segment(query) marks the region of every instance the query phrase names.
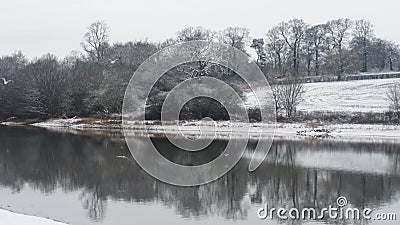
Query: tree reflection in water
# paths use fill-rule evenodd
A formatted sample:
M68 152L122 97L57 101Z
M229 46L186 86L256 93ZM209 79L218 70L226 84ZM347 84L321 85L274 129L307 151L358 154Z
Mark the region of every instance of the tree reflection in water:
M47 195L58 189L68 192L79 190L81 206L92 220L101 221L106 215L106 202L115 200L129 202L160 202L169 207L173 207L177 213L187 218L216 216L234 220L247 218L249 209L253 205L258 206L265 203L272 207L310 207L321 208L333 204L338 196L345 196L353 206L361 208L368 206L374 208L397 201L396 197L400 191L399 166L400 145L392 143L350 143L322 140L275 140L267 160L253 174L247 171L249 160L245 156L235 168L222 178L209 184L195 187L177 187L157 181L143 171L135 162L115 157L119 155L131 156L122 137L118 135L104 136L79 135L64 133L49 132L39 129L13 128L0 128L0 184L12 189L17 194L27 184L31 187ZM352 171L350 166L346 170L321 167L308 167L314 162L307 163L308 157L321 150L330 153L349 152L354 155L353 164L359 162L363 165L364 155L376 154L385 159L376 172L358 170ZM225 141L214 141L211 146L202 152L190 153L177 150L163 138L154 138L153 142L162 148L161 153L174 162L190 165L201 164L217 157L225 145ZM249 143L248 147L250 152L254 149L255 143ZM299 221L292 221L288 223L299 223ZM331 163L341 163L334 160ZM142 137L137 137L139 142Z

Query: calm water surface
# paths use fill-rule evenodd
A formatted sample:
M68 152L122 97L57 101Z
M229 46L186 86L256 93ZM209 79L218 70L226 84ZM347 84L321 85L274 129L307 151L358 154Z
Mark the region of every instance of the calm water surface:
M400 144L390 143L353 143L324 140L275 140L267 160L253 174L247 171L249 158L242 159L236 167L221 179L206 185L186 188L174 186L159 182L148 175L133 161L116 157L121 155L131 157L123 138L118 135L88 135L46 131L41 129L0 127L0 207L21 213L46 217L77 225L106 224L114 225L137 224L300 224L305 222L293 221L261 220L257 218L257 209L266 203L272 207L292 206L321 208L333 204L338 196L345 196L353 207L371 207L377 212L397 213L400 218ZM218 156L225 145L226 141L215 141L204 151L193 153L178 151L164 138L153 138L154 144L158 146L162 154L172 161L187 165L194 165L206 162ZM399 224L395 221L356 221L360 224ZM345 224L343 221L320 221L319 223ZM249 152L255 147L253 142L248 145Z

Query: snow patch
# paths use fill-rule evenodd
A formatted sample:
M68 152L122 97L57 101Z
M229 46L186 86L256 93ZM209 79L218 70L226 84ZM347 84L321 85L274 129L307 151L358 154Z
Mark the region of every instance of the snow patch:
M20 214L9 211L8 210L0 209L0 225L66 225L66 223L64 223L58 222L53 220L40 217L33 216Z

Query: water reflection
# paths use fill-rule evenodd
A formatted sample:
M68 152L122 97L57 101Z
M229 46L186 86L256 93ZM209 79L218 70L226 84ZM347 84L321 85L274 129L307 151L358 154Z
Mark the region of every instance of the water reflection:
M6 189L12 189L12 195L17 196L28 185L31 189L40 191L44 197L60 191L66 196L77 191L78 195L74 206L85 212L89 220L101 223L116 211L108 209L110 202L121 202L132 204L147 203L150 210L153 204L161 203L165 207L173 208L176 214L186 218L195 218L199 219L219 217L229 220L246 220L257 215L249 215L252 207L267 203L271 206L278 207L286 206L322 208L332 204L338 196L344 196L355 206L360 208L367 207L376 208L396 202L400 191L399 166L400 145L392 143L345 143L334 141L275 140L266 162L252 174L247 171L249 161L246 157L227 175L216 181L206 185L186 188L169 185L155 180L140 169L136 163L116 156L130 156L122 136L94 136L49 132L39 129L15 128L0 128L0 178L1 192ZM155 144L163 147L161 153L174 162L190 165L196 165L214 158L221 153L221 148L227 144L223 141L216 141L203 153L192 153L175 151L169 142L161 138L152 138ZM248 146L250 153L256 144L251 142ZM87 221L78 221L77 224L87 224ZM68 218L74 218L73 214L62 212L68 214ZM116 225L121 221L111 221ZM54 215L44 215L50 218Z

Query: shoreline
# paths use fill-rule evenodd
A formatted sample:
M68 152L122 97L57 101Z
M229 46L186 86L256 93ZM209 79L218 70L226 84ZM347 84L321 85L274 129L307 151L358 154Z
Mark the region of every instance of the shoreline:
M270 138L274 135L275 138L305 138L346 140L352 141L357 140L371 141L380 140L395 141L400 142L400 125L378 124L328 124L308 122L309 123L276 123L275 130L272 125L257 123L238 123L226 121L218 121L199 124L199 121L180 121L179 126L174 123L167 124L163 127L160 121L131 121L125 127L125 135L141 136L160 137L165 134L173 136L178 136L183 135L187 137L200 138L214 138L219 139L242 138L252 139L265 138ZM71 119L52 119L44 121L27 124L22 122L1 122L0 124L6 126L22 126L35 127L58 131L69 131L77 133L87 131L110 132L123 133L122 120L111 120L87 118L73 118Z
M292 139L301 140L320 140L335 141L358 142L383 142L400 143L400 125L366 124L332 124L310 123L276 123L275 133L267 132L263 133L265 138L270 138L274 134L274 140L281 140ZM38 128L46 129L52 131L69 132L78 134L87 133L98 135L104 134L104 132L115 133L119 133L116 135L123 135L122 125L120 120L110 120L87 118L75 118L73 119L54 119L28 124L21 122L0 122L0 125L13 127L14 126ZM250 139L258 137L259 131L266 124L254 123L232 123L225 121L219 121L214 123L202 123L202 130L205 138L229 139L230 138L248 138L241 133L249 130L250 134ZM66 225L68 224L43 217L15 212L0 207L0 225L3 222L8 225ZM159 121L147 121L144 123L137 121L132 121L128 128L128 134L139 136L162 137L161 135L164 131L162 126ZM182 133L186 136L198 136L199 130L199 121L181 121L181 127L170 124L164 127L166 132L173 135ZM213 127L216 127L217 135L214 135ZM271 127L266 126L269 131Z

